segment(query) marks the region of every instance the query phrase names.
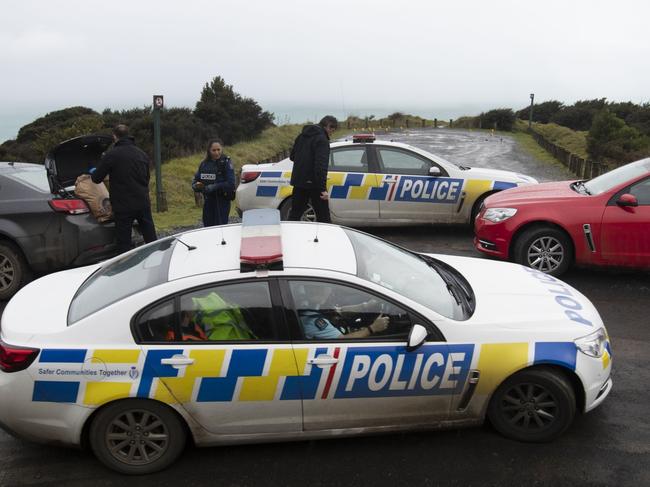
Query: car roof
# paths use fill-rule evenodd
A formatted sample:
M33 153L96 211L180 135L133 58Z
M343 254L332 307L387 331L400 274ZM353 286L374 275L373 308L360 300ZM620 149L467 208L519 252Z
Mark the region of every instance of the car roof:
M41 171L45 170L43 164L23 162L0 162L0 172L6 172L20 170L41 170Z
M327 224L303 222L281 222L282 259L285 271L291 269L304 268L355 274L357 270L356 258L351 241L341 227ZM223 271L240 271L240 254L242 233L240 223L225 226L200 229L177 235L177 239L195 249L190 250L187 246L178 242L174 247L169 267L169 281L199 274ZM251 272L242 272L242 277L247 277L255 274Z

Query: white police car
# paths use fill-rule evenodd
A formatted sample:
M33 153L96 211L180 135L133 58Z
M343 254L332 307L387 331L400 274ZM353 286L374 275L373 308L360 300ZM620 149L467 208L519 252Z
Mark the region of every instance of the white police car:
M473 222L483 200L491 194L505 189L538 182L534 178L508 171L459 166L421 149L404 144L375 139L375 135L359 134L348 141L332 143L328 172L329 207L333 223L355 226L399 225ZM243 166L236 196L238 211L262 208L275 208L281 211L282 219L287 219L291 206L292 187L290 181L293 163L289 158L276 163ZM315 221L315 213L309 206L303 215L302 220Z
M157 471L177 459L190 436L197 446L240 442L317 438L430 427L478 424L487 416L501 434L522 441L549 441L566 430L576 414L596 408L611 391L611 353L605 328L596 310L582 294L556 278L515 264L480 259L417 254L357 231L333 225L293 222L280 224L277 210L260 210L244 213L243 224L197 230L151 243L104 263L49 275L27 285L9 302L2 317L0 351L0 425L8 431L35 441L74 445L89 443L102 463L125 474Z

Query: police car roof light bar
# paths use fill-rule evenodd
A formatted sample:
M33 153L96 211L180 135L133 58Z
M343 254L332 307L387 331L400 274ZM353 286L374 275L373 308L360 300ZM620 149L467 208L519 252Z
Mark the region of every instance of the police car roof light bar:
M249 272L260 269L279 270L283 269L280 215L279 209L256 209L245 211L242 218L240 258L240 272Z
M375 142L376 138L374 134L354 134L353 137L353 143L370 143Z

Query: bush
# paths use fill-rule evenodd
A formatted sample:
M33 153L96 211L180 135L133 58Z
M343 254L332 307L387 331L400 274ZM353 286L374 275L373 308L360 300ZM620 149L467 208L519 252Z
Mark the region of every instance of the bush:
M590 129L592 125L594 115L606 107L606 97L600 99L586 100L577 102L573 105L568 107L563 107L561 110L551 117L550 121L578 131L586 131Z
M495 109L479 115L480 125L481 128L487 128L506 131L511 131L513 127L516 117L512 109L501 108L503 109Z
M641 134L634 128L626 125L624 121L606 109L597 113L594 117L593 123L587 138L587 150L591 158L600 162L613 163L617 165L633 161L644 157L650 153L650 137Z
M533 122L544 123L549 123L552 117L564 107L563 103L556 100L552 100L542 103L533 105ZM524 120L529 120L530 106L517 111L516 117Z

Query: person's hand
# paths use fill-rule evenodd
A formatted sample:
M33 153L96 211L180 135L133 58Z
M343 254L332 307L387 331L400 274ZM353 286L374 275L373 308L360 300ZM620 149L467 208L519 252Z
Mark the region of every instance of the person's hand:
M217 189L217 185L215 184L210 184L206 186L205 187L204 192L208 194L210 194L215 193Z
M382 314L380 314L373 322L369 327L373 333L378 333L382 332L386 330L389 324L389 317Z
M320 194L320 199L326 201L329 199L329 195L327 191L322 191Z
M199 181L192 183L192 189L196 192L202 192L204 188L204 184L200 181Z

